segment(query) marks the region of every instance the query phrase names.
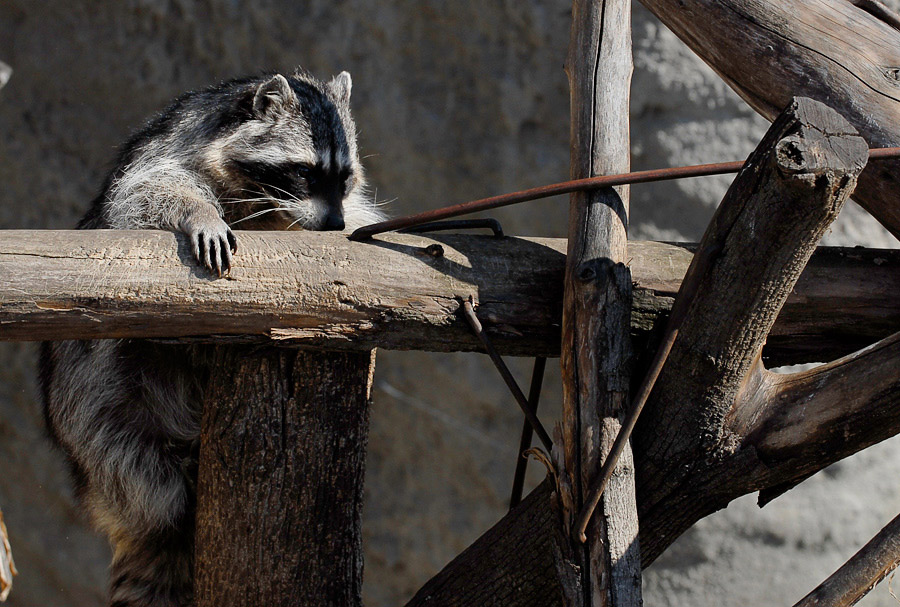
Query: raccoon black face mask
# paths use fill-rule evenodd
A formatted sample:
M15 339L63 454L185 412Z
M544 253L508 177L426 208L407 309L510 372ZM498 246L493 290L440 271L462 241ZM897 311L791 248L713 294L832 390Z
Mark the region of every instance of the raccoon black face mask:
M338 230L352 228L383 219L365 190L365 180L358 156L355 126L348 109L352 81L346 72L324 83L299 70L291 78L278 75L232 81L180 97L124 144L116 166L78 228L165 229L188 234L197 261L218 276L229 271L238 242L230 228ZM41 355L41 379L46 417L52 437L67 455L79 496L97 526L108 535L114 548L109 604L118 607L188 607L192 599L194 481L204 358L202 348L156 344L138 340L44 342Z

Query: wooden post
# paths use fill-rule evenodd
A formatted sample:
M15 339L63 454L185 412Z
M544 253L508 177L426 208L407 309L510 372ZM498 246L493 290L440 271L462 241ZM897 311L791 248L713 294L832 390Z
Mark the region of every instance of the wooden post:
M361 606L362 557L360 525L369 400L375 352L336 352L229 346L216 348L203 414L198 489L195 595L198 607L248 606L287 607L334 605Z
M631 304L631 274L626 264L629 191L625 187L590 193L576 193L570 199L568 254L565 281L561 358L563 378L563 454L557 454L557 468L561 470L560 508L562 520L557 567L567 605L641 606L640 557L632 459L630 449L624 454L588 532L588 542L584 545L571 535L572 524L584 496L620 428L620 418L628 402L631 355L629 328ZM632 67L631 50L631 0L576 0L573 5L573 21L566 70L570 84L571 115L571 179L627 172L630 166L629 101Z
M8 65L1 61L0 62L0 90L4 87L9 80L12 74L12 68Z

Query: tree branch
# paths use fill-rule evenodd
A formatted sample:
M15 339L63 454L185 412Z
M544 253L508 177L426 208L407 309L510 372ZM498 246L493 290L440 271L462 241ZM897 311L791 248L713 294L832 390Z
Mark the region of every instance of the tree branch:
M845 564L813 591L793 607L849 607L855 604L900 564L900 516L897 516Z
M900 146L900 32L889 22L845 0L798 0L791 2L772 0L641 0L643 4L689 46L759 113L772 121L793 96L804 96L824 102L842 114L873 147ZM900 160L872 163L862 174L854 198L896 236L900 237Z
M6 85L10 78L13 72L11 67L7 64L1 61L0 62L0 90Z
M896 434L896 411L900 393L900 333L897 333L855 354L805 372L783 375L758 370L759 375L753 381L761 386L753 393L747 393L736 405L728 427L737 435L745 436L744 443L753 446L758 456L768 469L768 475L789 480L805 478L828 465ZM764 504L783 492L780 487L761 492L760 499Z
M661 373L635 434L635 450L640 454L638 492L641 512L672 508L672 501L681 501L686 486L693 494L695 483L726 460L750 478L758 455L742 447L740 428L729 422L755 412L742 410L739 396L756 393L767 398L757 379L761 349L779 311L820 238L851 192L868 156L867 145L843 118L817 101L796 99L772 126L727 193L712 220L694 259L708 267L688 308L670 356ZM722 507L721 496L715 493L659 521L659 529L643 523L641 541L650 547L642 556L651 559L698 519Z

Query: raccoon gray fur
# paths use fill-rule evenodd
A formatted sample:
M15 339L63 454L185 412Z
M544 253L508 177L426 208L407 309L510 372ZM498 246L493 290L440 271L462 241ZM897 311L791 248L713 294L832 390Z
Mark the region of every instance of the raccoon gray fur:
M357 227L383 218L367 194L349 104L351 78L345 71L325 84L300 70L289 78L277 75L235 80L182 96L124 144L115 167L78 228L165 229L188 235L196 261L218 277L230 270L238 242L229 226L254 229L289 229L334 230ZM191 604L196 460L201 399L205 381L203 349L163 345L140 340L53 341L42 344L41 375L45 416L52 437L68 457L78 494L96 526L109 536L114 552L111 570L109 605L113 607L183 607Z

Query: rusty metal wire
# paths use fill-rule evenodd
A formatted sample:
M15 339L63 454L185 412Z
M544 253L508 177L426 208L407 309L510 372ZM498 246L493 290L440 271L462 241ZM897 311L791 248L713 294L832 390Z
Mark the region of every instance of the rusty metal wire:
M422 224L562 194L623 185L732 173L738 172L744 165L743 161L730 162L658 169L614 175L594 177L558 183L467 202L364 226L352 232L348 239L355 241L366 240L377 234L408 228ZM900 157L900 148L875 148L870 151L870 160Z
M472 303L467 300L462 303L462 311L473 332L478 336L507 386L522 410L528 422L548 452L552 450L552 440L540 421L506 365L485 332L474 310Z
M533 429L526 418L522 431L518 453L517 463L510 500L510 511L521 502L524 486L525 476L528 460L526 453L531 447ZM534 364L528 400L531 410L536 414L538 408L547 359L543 357L537 357Z

